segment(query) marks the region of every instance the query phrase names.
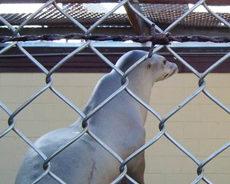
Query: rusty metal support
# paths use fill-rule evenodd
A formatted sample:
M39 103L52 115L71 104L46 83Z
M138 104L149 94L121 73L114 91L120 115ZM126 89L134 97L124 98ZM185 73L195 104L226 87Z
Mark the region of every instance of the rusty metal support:
M124 7L126 11L130 22L133 28L137 34L142 35L146 35L147 30L146 27L147 29L147 24L139 17L137 15L130 7L129 4L125 4ZM138 3L139 2L135 0L135 1L132 0L131 4L132 3L134 7L134 8L140 12L141 12L141 9Z
M89 35L76 33L64 34L65 35L59 34L55 34L33 35L11 36L0 36L0 43L19 41L34 41L41 40L50 41L64 39L73 39L77 40L81 39L85 40L106 41L112 40L113 41L126 41L131 40L135 42L144 43L151 41L149 42L154 42L154 44L165 45L167 45L174 41L179 42L203 42L224 43L230 43L230 37L218 36L214 36L196 35L188 36L184 35L172 36L168 33L169 34L155 33L153 31L151 36L141 36L119 35L105 35L93 34Z

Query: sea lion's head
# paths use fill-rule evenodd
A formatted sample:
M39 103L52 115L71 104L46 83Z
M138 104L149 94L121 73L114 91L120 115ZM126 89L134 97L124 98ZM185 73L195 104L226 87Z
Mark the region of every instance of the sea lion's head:
M126 53L120 58L116 64L117 67L124 73L128 71L128 73L127 77L129 80L128 88L133 92L139 97L146 102L149 102L150 95L151 93L151 89L153 86L155 82L164 80L168 78L179 71L177 65L171 62L167 61L165 57L155 54L153 54L149 59L148 54L148 52L139 50L134 50ZM122 76L119 74L114 70L113 69L112 74L118 76L118 80L122 80ZM134 67L131 70L130 69L129 71L130 67Z
M178 72L178 68L176 64L171 62L167 61L165 57L161 56L162 55L153 54L151 58L148 58L148 52L139 50L134 50L129 52L128 52L121 57L116 64L116 66L122 70L124 72L126 71L132 66L140 59L143 58L143 61L127 76L131 79L130 80L138 82L140 81L144 81L148 80L152 86L155 82L164 80L168 78L174 74Z
M164 80L168 78L179 71L177 65L174 63L170 62L164 57L160 55L154 54L151 58L147 59L147 67L152 70L153 74L154 72L155 82Z

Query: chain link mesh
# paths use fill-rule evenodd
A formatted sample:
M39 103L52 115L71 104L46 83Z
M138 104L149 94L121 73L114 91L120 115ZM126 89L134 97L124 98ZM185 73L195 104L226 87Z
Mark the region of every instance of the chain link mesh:
M212 101L230 116L230 109L221 102L206 90L206 84L205 79L211 72L230 57L230 52L225 55L217 61L204 72L202 73L199 72L181 57L169 46L156 46L153 52L155 53L165 48L177 59L195 75L198 79L198 87L196 90L164 117L160 116L154 109L144 102L127 88L128 82L126 76L140 63L144 61L147 57L146 55L124 73L110 61L93 45L91 41L87 41L74 50L56 64L52 69L48 70L41 65L39 61L35 58L18 42L7 43L5 47L0 52L2 54L14 47L16 47L35 65L39 68L41 72L45 74L45 78L46 84L40 89L20 105L15 111L11 111L8 106L0 102L0 108L8 115L8 127L4 130L0 132L0 141L10 132L14 132L32 148L44 161L44 171L41 176L36 179L33 183L37 183L38 182L47 175L49 175L60 184L67 184L63 180L56 175L50 170L51 166L51 160L54 158L69 146L80 138L85 134L89 135L114 157L120 162L121 173L111 184L115 184L122 180L125 176L131 183L138 183L127 175L127 165L131 160L151 146L163 137L166 138L197 165L197 173L198 175L191 184L197 184L202 180L208 184L213 184L205 175L204 170L205 166L215 159L218 155L226 150L230 145L230 141L228 142L202 161L200 161L190 152L186 149L167 132L166 127L168 120L200 94L202 93L208 97ZM159 133L136 151L123 160L121 157L89 130L89 125L85 122L95 114L109 102L124 90L137 101L141 104L154 116L159 120ZM85 114L76 106L56 89L52 85L54 81L52 75L65 63L73 56L88 47L123 78L123 83L121 87L88 114ZM57 150L52 155L48 157L40 150L15 126L17 122L17 116L31 104L35 100L41 96L46 90L49 90L66 104L82 118L83 129L79 134ZM141 18L149 25L155 24L134 8L128 0L121 1L117 6L107 13L92 25L88 29L66 12L57 6L55 0L49 0L42 7L32 14L16 29L2 17L0 17L0 21L6 25L11 31L13 36L14 35L20 36L20 32L23 28L26 25L44 9L52 4L60 14L77 26L86 34L91 34L93 30L109 17L115 11L126 4ZM195 5L164 30L156 25L156 30L165 34L171 30L195 10L199 6L203 5L209 13L223 23L226 27L230 28L230 23L209 9L204 0L199 0Z

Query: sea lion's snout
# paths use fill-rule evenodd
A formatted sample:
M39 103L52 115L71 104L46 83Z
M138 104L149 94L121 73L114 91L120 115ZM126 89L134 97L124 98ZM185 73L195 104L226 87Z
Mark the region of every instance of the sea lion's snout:
M153 72L155 76L155 82L159 81L164 80L172 76L173 74L178 73L179 70L177 65L176 64L169 61L164 57L160 55L154 54L150 60L151 65L152 63Z
M172 67L171 65L171 70L173 70L173 74L180 72L179 71L178 67L175 63L171 63Z
M179 72L178 66L174 63L167 61L165 64L165 68L163 76L160 80L164 80Z

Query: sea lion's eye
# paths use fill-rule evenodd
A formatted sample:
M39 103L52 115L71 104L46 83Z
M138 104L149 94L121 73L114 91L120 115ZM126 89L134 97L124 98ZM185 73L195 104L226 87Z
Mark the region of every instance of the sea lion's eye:
M167 61L168 60L163 60L163 64L165 65Z

